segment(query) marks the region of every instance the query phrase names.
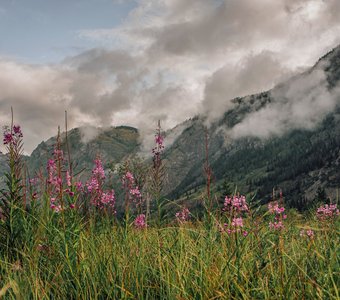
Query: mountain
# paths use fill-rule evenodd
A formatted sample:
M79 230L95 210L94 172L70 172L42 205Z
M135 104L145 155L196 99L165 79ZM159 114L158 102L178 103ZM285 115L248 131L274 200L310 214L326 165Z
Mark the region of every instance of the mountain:
M233 99L234 107L226 112L220 120L211 124L208 130L210 164L218 190L222 190L223 182L229 183L229 189L237 187L240 192L255 194L265 202L270 199L273 188L282 189L288 205L299 208L307 208L319 190L324 188L329 197L335 200L340 183L340 45L320 59L314 67L266 92L241 98ZM169 197L176 198L184 194L189 198L205 181L203 176L204 150L204 128L205 121L204 117L195 117L167 152L166 156L169 162L170 170L170 181L175 185L169 192ZM265 138L255 137L254 128L247 128L250 134L237 138L230 138L228 134L238 128L244 129L240 124L256 125L252 116L268 117L260 113L264 111L268 113L275 113L271 124L264 131L275 131L275 125L284 128L290 125L292 128ZM280 116L285 114L284 109L279 113L273 108L288 108L294 105L298 107L301 103L305 104L302 111L298 111L298 115L310 116L309 124L298 124L303 121L295 118L288 116ZM326 104L333 104L333 108L320 113ZM274 121L281 118L283 124Z
M131 155L136 154L139 149L139 144L138 139L139 135L137 129L126 126L120 126L118 127L112 127L104 129L100 129L89 127L77 128L73 129L68 132L68 144L75 174L80 173L87 177L90 173L93 167L93 161L100 156L108 169L111 165L118 164ZM53 137L45 142L40 143L32 153L28 162L29 169L33 172L40 170L45 170L48 159L52 158L54 149L57 142L57 137ZM66 137L65 133L61 133L61 147L67 154Z
M205 184L203 168L205 161L205 136L208 136L209 162L213 176L213 189L222 195L226 190L233 191L236 187L240 193L254 195L264 203L270 199L273 188L282 189L286 202L289 206L304 209L311 205L317 192L324 191L330 198L335 199L340 183L340 45L324 56L309 70L278 85L269 91L232 100L233 107L225 112L219 120L210 123L207 128L207 117L200 115L186 121L165 133L167 142L171 141L163 156L167 173L164 192L170 199L198 199ZM69 145L75 173L82 172L84 177L89 175L96 155L102 156L106 169L111 168L141 151L139 131L133 127L121 126L103 129L85 128L72 129L68 134ZM45 170L47 161L52 155L57 138L53 138L41 143L32 153L28 161L29 171L33 173L40 169ZM63 147L66 151L65 134L62 134Z

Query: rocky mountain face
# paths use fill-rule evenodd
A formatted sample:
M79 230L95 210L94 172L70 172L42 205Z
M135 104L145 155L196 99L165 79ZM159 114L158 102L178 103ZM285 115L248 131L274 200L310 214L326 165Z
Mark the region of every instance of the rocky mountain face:
M93 167L93 163L96 157L100 157L105 164L106 169L125 160L128 156L135 154L139 150L138 136L138 132L135 128L124 126L103 129L85 128L75 128L68 132L68 145L74 172L76 175L78 173L87 177L90 173ZM57 142L57 137L51 137L48 141L40 143L32 153L28 162L28 166L32 173L46 169L48 159L52 158L54 149ZM68 150L66 142L66 136L64 132L60 137L61 147L67 157ZM86 135L93 130L96 130L91 134L93 137L89 139Z
M206 146L208 149L209 164L212 170L214 190L223 194L227 186L232 190L236 188L241 193L254 195L265 202L270 199L273 188L282 189L287 203L292 207L305 208L311 203L318 188L324 189L328 196L335 200L340 182L340 45L319 60L315 66L301 75L296 76L266 92L232 100L233 106L217 121L210 123L207 128L205 116L196 116L164 134L173 141L163 154L167 173L164 191L169 198L196 198L205 183L203 168L206 158ZM68 132L68 140L75 173L82 171L85 177L91 170L95 157L100 155L108 168L120 163L129 157L139 153L140 147L138 129L123 126L97 131L90 138L86 135L93 129L76 128ZM39 144L28 159L28 166L31 174L40 169L45 170L47 161L52 155L56 141L55 137ZM257 132L257 127L252 125L257 115L269 121L260 127L263 132ZM330 110L320 113L325 105L336 103ZM303 109L293 109L291 114L287 111L300 103L304 104ZM308 121L303 122L299 118L299 114L305 117L308 112ZM66 151L65 135L62 134L62 146ZM0 155L1 166L5 162ZM272 113L272 119L266 117ZM299 113L296 117L294 111Z

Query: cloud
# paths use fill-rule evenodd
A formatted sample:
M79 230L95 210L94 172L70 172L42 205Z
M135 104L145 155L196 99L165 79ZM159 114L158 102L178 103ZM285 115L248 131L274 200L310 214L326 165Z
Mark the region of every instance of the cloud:
M102 131L101 129L96 127L90 126L82 126L78 129L80 129L80 132L81 142L86 144L87 143L91 141L97 137Z
M272 90L271 95L272 101L260 110L250 113L239 123L230 130L229 135L233 138L237 138L249 136L254 137L267 138L284 134L293 129L314 129L324 118L328 114L333 111L337 105L340 105L340 87L330 90L327 79L327 75L321 67L292 79Z
M70 128L82 125L100 126L129 125L138 127L145 135L152 134L157 119L161 119L163 128L168 129L196 114L205 114L210 122L219 118L232 105L231 98L258 92L269 89L282 80L313 64L317 59L340 41L339 33L340 25L339 0L213 0L209 1L203 0L138 0L137 5L119 27L111 28L82 30L77 33L79 38L92 40L101 45L106 44L111 47L91 49L64 59L60 64L48 65L29 65L6 59L0 60L0 106L3 123L9 122L8 113L13 105L16 120L23 125L26 147L28 153L42 140L55 134L58 125L63 125L64 109L68 110ZM295 112L307 125L317 121L318 117L291 104L287 106L282 99L261 114L284 109ZM326 90L318 90L308 96L306 101L299 96L301 105L313 104L321 111L328 111L333 104L332 96L324 105L313 100L317 95L328 97ZM255 116L237 129L240 136L255 121ZM323 75L307 79L316 84L323 84ZM282 95L293 93L289 91L276 92ZM270 117L261 116L264 122ZM279 100L286 96L274 96ZM297 85L295 93L300 95ZM274 128L281 127L275 123Z
M286 79L290 75L292 75L292 71L280 64L280 63L272 52L265 51L255 55L251 55L246 57L235 65L226 65L214 72L211 77L207 79L205 89L203 103L203 108L207 115L209 121L215 121L223 115L228 110L233 108L234 104L231 100L235 98L250 95L260 91L269 89L274 85Z

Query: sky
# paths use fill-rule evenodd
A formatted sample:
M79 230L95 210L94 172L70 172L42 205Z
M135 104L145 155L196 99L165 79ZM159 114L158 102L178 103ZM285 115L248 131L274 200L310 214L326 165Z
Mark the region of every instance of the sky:
M69 0L0 0L0 126L10 123L10 106L14 109L15 122L21 124L24 134L25 150L28 154L42 141L56 134L58 125L64 128L64 111L67 110L69 127L92 126L130 125L139 128L143 136L151 134L159 118L165 130L197 114L206 114L208 123L217 120L232 104L231 99L267 90L310 67L323 55L340 43L340 0ZM256 126L267 127L273 119L263 117L271 113L267 109L249 117L236 131L248 135L250 126L257 133ZM298 94L296 109L300 113L302 105L310 105L315 97L324 97L326 92L316 92L306 101L297 85ZM324 74L318 74L311 79L301 80L307 87L309 82L324 83ZM326 104L318 103L327 113L332 107L334 94ZM314 115L312 119L306 119L303 124L317 120ZM269 123L259 124L258 119L266 119ZM292 124L296 124L296 119L288 118ZM307 116L302 114L303 118L311 118L312 112Z

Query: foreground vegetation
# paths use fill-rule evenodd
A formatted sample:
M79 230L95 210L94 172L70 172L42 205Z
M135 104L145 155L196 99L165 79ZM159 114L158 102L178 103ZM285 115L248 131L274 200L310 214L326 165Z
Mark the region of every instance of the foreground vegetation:
M258 231L250 232L247 237L231 236L221 233L203 222L175 227L149 228L141 231L131 228L126 231L121 227L107 224L97 227L93 224L78 230L67 229L63 231L55 225L37 224L34 232L27 232L22 250L14 257L1 257L1 281L4 286L0 293L10 298L37 299L105 299L109 298L120 299L339 299L339 259L337 251L339 240L336 231L329 228L320 228L319 224L312 224L315 231L315 238L301 237L295 224L287 224L288 229L279 236L269 231L267 226L260 227Z
M176 215L165 217L161 189L164 173L161 157L163 142L159 128L156 134L156 146L153 150L153 163L145 184L127 168L122 171L122 212L117 212L117 194L105 184L106 176L99 157L95 162L91 177L85 183L78 182L72 172L72 166L65 158L57 142L54 155L47 163L47 173L28 179L21 162L22 138L20 127L13 125L5 131L4 142L7 147L9 160L6 189L2 190L0 232L1 245L0 256L0 297L21 299L339 299L339 211L335 204L323 205L303 216L293 210L286 212L282 193L266 207L256 207L249 204L249 199L237 194L226 197L221 207L214 203L210 190L210 176L209 165L204 166L208 178L207 193L202 200L203 211L197 216L184 206L179 207ZM145 194L149 195L149 205Z

